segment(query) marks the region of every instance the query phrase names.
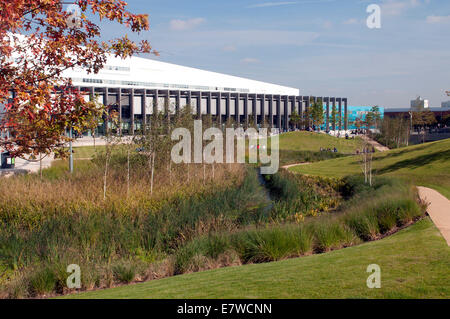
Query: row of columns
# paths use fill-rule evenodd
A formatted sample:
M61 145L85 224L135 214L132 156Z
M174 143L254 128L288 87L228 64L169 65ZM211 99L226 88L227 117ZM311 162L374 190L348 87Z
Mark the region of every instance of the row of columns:
M275 95L267 94L233 93L225 92L197 91L134 89L110 88L78 87L82 92L87 90L91 98L98 93L103 93L103 105L113 104L117 106L119 111L119 121L122 122L122 104L124 97L129 99L131 135L134 133L134 96L142 96L141 103L142 125L146 125L147 118L146 114L147 97L153 97L154 101L158 101L159 96L168 99L174 96L175 100L175 112L178 112L181 107L181 98L186 98L186 104L194 108L198 116L202 116L202 99L206 97L206 114L212 115L211 102L214 98L219 101L225 100L225 110L223 110L226 119L233 118L238 126L241 120L240 116L243 115L245 124L249 124L248 102L252 99L252 112L254 125L263 124L258 122L257 105L258 101L262 102L260 114L261 119L265 119L266 113L265 107L266 101L268 104L268 124L284 130L289 129L290 118L289 114L295 111L302 116L304 111L310 107L310 100L316 101L321 99L325 107L325 125L327 132L329 127L330 107L337 107L337 117L336 122L331 129L336 130L336 123L339 130L348 128L347 103L347 98L302 96ZM216 112L219 124L222 124L222 105L218 102ZM231 100L235 99L235 114L231 116ZM116 96L116 103L108 103L108 96ZM241 114L239 101L243 100L243 114ZM274 101L276 110L276 120L274 123L274 111L273 113ZM197 101L196 105L192 105L192 97L196 97ZM157 113L157 103L153 107L153 113ZM342 105L344 108L344 118L342 118ZM281 113L282 101L283 103L283 116Z

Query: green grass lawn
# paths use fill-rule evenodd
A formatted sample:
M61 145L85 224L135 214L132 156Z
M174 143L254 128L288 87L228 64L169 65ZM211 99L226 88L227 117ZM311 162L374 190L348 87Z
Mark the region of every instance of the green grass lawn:
M301 131L297 131L295 132L290 132L279 135L280 163L282 165L299 163L304 162L314 162L332 158L340 157L344 155L353 154L358 147L361 138L351 139L339 138L324 134ZM324 151L320 151L320 148L333 150L336 146L338 153Z
M337 148L338 152L343 153L354 153L358 146L359 138L353 139L337 138L326 134L322 134L311 132L297 131L295 132L289 132L280 135L280 151L320 151L320 148Z
M450 266L450 248L428 217L412 226L381 240L327 253L269 263L231 267L171 277L139 284L64 296L64 298L272 298L450 298L450 284L448 274ZM366 270L367 266L374 263L381 267L381 289L369 289L366 285L368 274Z
M354 152L358 146L359 139L351 139L347 140L342 138L338 138L324 134L301 131L296 132L291 132L280 135L280 153L282 165L300 162L309 158L315 159L317 156L305 156L304 152L320 152L321 147L326 149L328 148L332 149L336 147L339 153L345 153L343 154L354 153ZM96 152L102 152L105 148L104 144L95 147L89 146L73 147L74 159L83 159L92 158Z
M400 177L412 181L417 185L425 186L433 188L450 198L450 139L412 146L383 152L379 152L374 155L373 165L375 176L384 175ZM362 173L359 156L351 156L323 161L302 166L298 166L290 168L291 171L305 174L326 176L333 177L343 177L348 175Z

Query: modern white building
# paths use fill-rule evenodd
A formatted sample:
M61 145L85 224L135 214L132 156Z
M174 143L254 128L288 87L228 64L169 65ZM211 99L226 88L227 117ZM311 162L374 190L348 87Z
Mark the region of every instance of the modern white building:
M225 92L248 93L283 95L299 95L299 89L267 83L193 68L162 62L156 60L137 57L133 57L124 59L117 57L110 56L104 68L97 74L87 74L82 68L65 71L64 76L72 78L74 85L84 85L88 84L95 87L103 87L114 88L118 86L123 88L172 90L210 91L213 92Z
M288 130L290 126L289 117L294 110L301 115L309 106L311 101L320 98L306 95L300 95L299 89L213 72L137 57L123 59L110 56L103 69L96 74L89 74L82 68L67 70L62 75L72 79L73 85L86 94L86 98L97 97L104 105L117 107L122 125L121 129L124 134L131 134L150 124L152 114L163 111L173 113L188 104L199 117L203 115L212 115L213 119L221 125L231 118L236 126L248 124L252 120L257 127L264 123L281 130ZM330 103L346 114L347 106L347 98L333 97L320 97L324 103L327 114L330 109ZM338 125L339 129L347 129L347 119L346 115Z
M416 111L418 111L422 109L430 107L429 106L429 100L425 99L422 99L420 96L415 99L416 100L411 100L411 110Z

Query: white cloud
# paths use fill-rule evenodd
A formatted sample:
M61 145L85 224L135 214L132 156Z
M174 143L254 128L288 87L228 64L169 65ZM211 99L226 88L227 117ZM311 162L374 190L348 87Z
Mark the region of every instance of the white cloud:
M237 51L237 48L233 45L228 45L224 46L222 50L226 52L233 52Z
M448 16L427 16L426 21L428 22L426 23L435 24L446 23L450 23L450 15Z
M158 48L158 43L161 39L164 44L168 44L170 47L183 48L199 47L208 48L213 48L222 50L226 46L230 46L229 49L233 46L237 48L243 48L267 46L271 46L290 45L299 46L310 43L319 37L319 33L314 32L300 31L266 30L219 30L199 31L195 30L187 34L175 32L165 34L159 33L157 38L154 36L154 46Z
M296 4L298 2L266 2L264 3L260 3L248 6L247 8L256 8L269 7L280 6Z
M178 19L174 19L170 21L170 29L176 31L181 31L191 29L205 22L205 18L191 18L193 19L182 20Z
M419 0L406 0L402 1L390 0L385 0L381 5L381 14L390 15L397 16L395 15L400 15L405 11L409 9L414 8L420 5L421 4Z
M259 8L270 7L281 6L297 4L313 4L330 2L334 2L337 0L305 0L301 1L289 1L271 2L267 2L259 3L248 6L246 7L249 8Z
M252 64L261 62L258 59L254 58L245 58L241 60L241 63L248 64Z
M323 22L323 28L328 29L330 29L333 25L334 24L330 21L327 21Z
M354 18L350 18L350 19L344 21L343 24L348 25L352 25L357 24L359 23L358 19Z

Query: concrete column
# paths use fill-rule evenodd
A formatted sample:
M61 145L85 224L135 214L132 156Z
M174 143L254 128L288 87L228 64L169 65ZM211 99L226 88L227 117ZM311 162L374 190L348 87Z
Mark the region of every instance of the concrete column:
M253 124L256 128L258 124L257 111L257 104L258 100L257 98L257 94L255 94L253 101L252 109L253 119L254 123ZM263 94L263 98L264 100L264 96ZM264 101L263 99L262 101ZM262 112L261 114L263 114Z
M309 96L306 97L305 106L305 112L309 112L310 106L311 97ZM306 119L305 124L305 129L310 127L310 122L309 124L310 120L308 119Z
M291 103L292 103L291 106L291 114L295 111L297 110L297 98L296 96L292 96ZM289 120L290 122L290 118L289 116Z
M176 90L175 104L175 108L177 114L180 110L180 97L181 93L179 89L177 92Z
M117 100L119 116L119 135L122 135L122 108L121 104L122 94L121 88L118 88Z
M132 88L129 97L130 116L131 118L131 124L130 122L131 127L130 131L131 135L134 135L134 88Z
M244 94L244 122L246 127L248 127L248 98L248 94Z
M198 93L197 106L196 105L197 114L197 118L200 119L202 118L201 105L202 96L202 92L200 90Z
M298 104L299 102L298 109L298 113L300 116L301 118L303 115L303 96L299 96L297 97L298 99ZM302 125L300 125L300 130L302 127Z
M265 116L264 104L266 104L266 96L263 94L261 97L261 122L258 124L260 124L262 128L262 126L264 122L264 118L266 115ZM258 94L255 94L255 102L258 102ZM254 109L256 114L256 106Z
M89 90L89 99L90 101L94 101L94 87L90 87Z
M281 97L279 94L276 99L277 118L277 127L281 132L282 127L281 126Z
M216 106L217 104L217 108L216 110L217 116L216 114L218 124L220 125L222 124L221 103L221 92L218 92L217 101Z
M107 87L104 87L103 104L105 106L106 110L106 112L110 112L109 111L106 107L108 106L108 93L109 91ZM107 128L108 123L107 116L103 115L103 126L104 134L106 134Z
M147 122L146 105L146 89L144 89L143 92L143 94L141 102L141 113L143 116L143 120L142 122L143 128L144 133L146 128Z
M269 102L268 100L269 104L269 126L272 127L273 127L273 95L270 95Z
M239 127L240 121L240 106L239 108L240 100L240 95L241 94L237 93L235 101L235 117L236 127Z
M347 98L345 98L343 99L344 103L344 130L347 131L348 127L348 113Z
M332 108L332 109L336 107L336 99L337 98L333 97L331 98ZM332 130L335 131L336 129L336 124L337 118L334 118L334 122L332 124ZM337 115L335 114L334 114L335 116Z
M158 112L159 93L157 89L154 92L153 108L153 117L154 115L155 117Z
M210 115L212 114L211 107L211 94L212 94L211 92L207 92L207 114Z
M342 130L342 99L340 98L337 99L338 103L338 127L339 131Z
M228 94L225 94L225 99L227 100L225 100L226 116L226 120L227 122L230 117L230 93L226 93Z
M329 106L329 99L330 99L329 97L325 97L324 99L326 103L326 115L325 124L326 126L325 131L328 132L329 132L329 117L330 113Z
M288 118L289 120L289 96L286 96L284 107L284 129L287 131L289 127Z
M192 109L191 100L191 91L187 91L187 103Z
M294 96L290 96L291 106L290 110L291 114L296 110L296 97Z

